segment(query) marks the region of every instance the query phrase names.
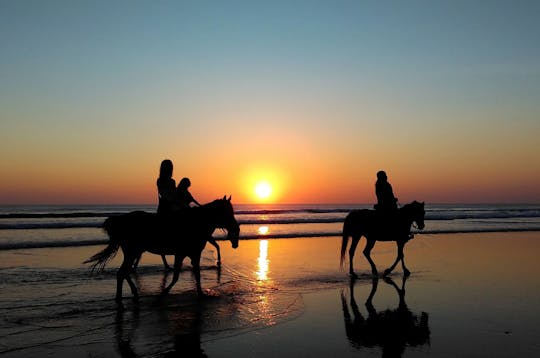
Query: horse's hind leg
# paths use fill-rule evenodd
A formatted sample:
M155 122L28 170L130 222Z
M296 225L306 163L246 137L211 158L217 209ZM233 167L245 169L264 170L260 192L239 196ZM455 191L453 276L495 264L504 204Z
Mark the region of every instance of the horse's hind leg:
M354 253L361 237L357 237L353 236L352 238L351 245L349 249L349 273L353 278L357 277L356 273L354 272L353 265Z
M218 244L215 240L216 239L209 239L208 242L216 248L217 252L218 260L217 258L217 263L218 267L221 266L221 261L220 248Z
M364 255L368 261L371 267L373 276L376 277L378 276L378 272L375 264L373 260L371 259L370 254L375 244L375 240L371 240L367 239L367 242L363 252Z

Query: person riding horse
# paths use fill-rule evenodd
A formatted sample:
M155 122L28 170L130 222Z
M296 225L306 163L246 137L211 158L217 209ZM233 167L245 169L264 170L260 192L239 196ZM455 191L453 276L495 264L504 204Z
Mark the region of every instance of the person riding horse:
M386 213L390 213L394 212L398 209L397 204L397 199L394 195L393 190L391 185L388 181L385 171L380 170L377 174L377 180L375 184L375 188L377 199L377 204L373 207L380 212Z

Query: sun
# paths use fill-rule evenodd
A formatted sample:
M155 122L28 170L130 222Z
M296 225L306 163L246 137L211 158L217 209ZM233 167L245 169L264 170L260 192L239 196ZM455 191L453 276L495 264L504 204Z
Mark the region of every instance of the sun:
M261 181L256 184L254 189L255 191L256 196L260 199L267 199L271 196L272 192L272 188L269 183L265 181Z

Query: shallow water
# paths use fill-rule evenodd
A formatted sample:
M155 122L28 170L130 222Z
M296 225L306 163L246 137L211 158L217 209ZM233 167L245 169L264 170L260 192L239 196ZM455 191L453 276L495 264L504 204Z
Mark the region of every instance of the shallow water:
M223 267L220 272L216 267L214 250L210 245L204 252L202 284L209 297L203 300L197 298L188 259L177 285L167 297L159 297L163 282L171 278L162 268L160 256L144 254L136 280L142 296L138 305L131 301L128 286L124 287L124 308L120 310L114 302L115 274L122 254L113 261L103 274L92 276L81 262L103 246L0 251L0 353L7 357L30 357L52 355L58 357L86 356L91 357L171 357L184 355L216 357L333 356L381 356L383 352L390 356L477 356L494 357L539 356L540 350L538 342L540 314L540 280L535 273L539 271L540 237L537 233L485 234L419 235L406 246L406 263L413 274L403 283L400 265L388 283L380 278L374 286L366 260L361 254L362 242L355 258L355 266L360 278L351 285L347 275L339 269L340 238L311 238L288 240L261 240L241 241L239 249L233 250L228 242L222 242ZM395 243L378 243L372 255L380 270L390 265L395 257ZM401 327L391 335L380 334L389 327ZM372 309L364 303L373 292ZM403 286L403 301L400 307L400 290Z

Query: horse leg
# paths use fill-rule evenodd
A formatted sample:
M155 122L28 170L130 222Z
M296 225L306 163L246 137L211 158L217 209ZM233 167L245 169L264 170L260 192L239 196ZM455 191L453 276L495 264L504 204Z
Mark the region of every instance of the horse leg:
M351 245L349 249L349 272L350 276L354 278L358 277L354 271L353 266L353 260L355 251L361 237L359 237L353 236L352 238Z
M170 270L171 268L166 259L166 256L165 255L161 255L161 256L165 269Z
M405 277L407 277L411 275L410 271L406 268L404 260L404 251L405 241L402 245L401 250L401 259L404 276Z
M370 254L375 244L375 240L373 240L367 239L367 242L365 247L363 251L364 256L365 256L370 264L372 270L372 274L375 278L376 277L378 276L378 272L376 268L376 266L373 260L371 259Z
M133 270L136 270L140 261L140 260L142 256L142 252L134 261L133 266Z
M163 295L167 294L178 280L183 261L183 257L178 256L180 255L175 255L175 258L173 272L173 277L171 282L163 291Z
M137 259L130 255L125 255L123 262L121 266L117 272L117 285L116 300L119 304L122 299L122 292L123 280L125 279L128 283L132 292L134 299L138 299L138 294L137 289L130 276L129 276L131 271L133 267L133 262Z
M210 238L212 239L208 239L208 242L216 248L217 252L218 259L217 262L217 266L219 267L221 266L221 262L220 247L216 241L214 240L216 239Z
M405 243L401 241L397 241L397 251L398 251L396 259L392 266L384 271L384 275L386 276L390 274L394 269L400 260L402 263L405 277L410 275L410 271L405 267L404 260L403 248Z
M200 255L199 255L191 259L193 268L193 272L195 276L197 293L199 297L203 297L205 295L204 294L201 287L201 283L200 264Z

